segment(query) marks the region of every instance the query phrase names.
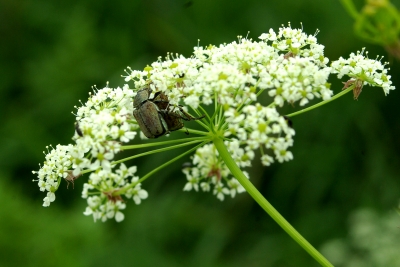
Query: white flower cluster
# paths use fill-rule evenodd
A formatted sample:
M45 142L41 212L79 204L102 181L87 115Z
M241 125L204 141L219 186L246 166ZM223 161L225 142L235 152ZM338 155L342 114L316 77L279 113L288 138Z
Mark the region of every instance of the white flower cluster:
M277 160L281 163L293 159L292 153L286 149L293 145L293 137L296 133L289 125L285 118L278 113L275 108L264 107L258 103L255 105L246 105L239 114L232 108L225 113L228 124L228 129L227 136L233 135L237 138L244 147L243 149L239 148L239 142L232 141L229 147L233 157L240 167L246 167L251 165L250 161L254 158L253 150L260 149L262 154L261 160L263 165L268 166L274 162L274 158L263 152L265 148L273 151ZM235 153L232 151L241 151Z
M117 211L126 205L121 202L122 198L116 201L110 194L129 185L133 188L126 191L124 195L129 198L133 196L136 203L140 203L139 199L147 198L147 192L141 189L136 177L129 182L125 179L133 174L137 169L127 169L122 163L119 170L112 172L115 165L111 163L116 153L120 151L121 143L126 143L133 139L137 133L138 126L134 121L132 99L134 92L126 86L123 88L112 88L106 87L96 91L82 107L78 108L76 115L77 117L76 132L74 136L75 144L66 146L58 145L47 153L46 160L39 170L32 172L38 175L38 183L41 191L48 191L43 206L49 206L51 202L55 200L55 192L58 188L62 178L72 183L84 172L92 171L84 191L83 196L88 199L88 207L85 212L86 215L93 214L94 220L115 217L117 221L122 218ZM98 196L91 197L87 190L97 190ZM108 199L108 203L103 202Z
M42 192L47 191L47 196L43 200L43 206L45 207L49 206L51 202L55 201L55 192L58 188L59 185L62 178L66 179L70 175L72 171L70 169L72 165L70 152L74 146L70 145L66 146L58 145L57 144L56 148L50 147L52 148L45 156L46 161L44 163L38 171L33 171L33 174L37 175L38 186Z
M386 95L389 94L390 90L394 90L396 86L392 86L391 76L387 74L388 70L384 68L388 63L383 64L378 60L369 59L363 55L365 51L363 48L362 52L358 51L357 54L351 53L349 58L345 59L341 57L337 60L332 62L331 66L332 70L332 73L336 74L340 80L345 74L352 79L350 80L361 84L359 90L361 91L362 86L367 84L372 86L381 87Z
M288 149L293 143L294 130L290 127L285 119L273 108L264 107L257 103L256 105L246 105L241 112L237 112L232 108L225 112L226 120L228 128L225 134L229 139L225 144L232 157L239 167L249 167L255 155L254 150L259 148L262 154L261 159L262 164L267 166L274 162L274 158L265 152L273 151L276 160L281 163L293 159L293 155ZM192 160L193 166L182 169L188 180L183 191L189 191L193 189L197 192L200 187L203 191L209 191L213 186L213 193L219 200L224 200L224 195L231 195L232 198L238 193L244 192L244 189L235 178L228 178L230 173L214 146L211 144L197 149L196 153Z
M92 215L95 221L99 219L104 222L110 218L115 218L118 223L124 219L124 215L120 210L124 210L126 206L120 194L113 196L114 192L118 193L121 188L127 188L123 195L134 200L136 204L140 204L142 199L146 199L148 195L147 191L141 189L141 185L138 177L134 176L137 170L136 165L128 168L123 164L121 164L119 169L114 172L104 169L98 169L90 174L89 179L89 183L85 183L82 195L83 198L87 199L88 206L83 215ZM89 190L95 190L94 193Z
M100 166L106 170L110 170L114 155L120 151L121 142L126 143L133 139L137 133L137 124L133 123L133 107L132 103L133 91L126 86L123 88L118 88L114 89L106 87L97 91L82 107L78 108L76 115L79 129L81 135L76 131L74 138L76 142L75 148L72 153L74 157L73 164L73 175L79 175L82 169L97 170Z
M162 91L168 95L171 104L177 104L183 100L184 104L196 108L201 104L209 105L213 102L214 94L218 95L219 104L226 104L236 107L249 100L255 101L260 91L268 90L276 105L281 106L286 102L292 104L299 101L302 106L315 97L321 97L325 100L330 98L332 94L327 81L331 69L325 65L329 61L323 54L323 46L316 43L315 36L307 35L300 30L288 28L281 28L277 36L271 29L269 34L264 34L260 36L261 41L257 42L239 37L239 42L234 42L217 47L213 46L203 47L195 47L193 57L189 58L177 55L174 59L170 54L165 61L159 60L143 71L130 71L126 77L126 81L134 80L136 89L145 86L147 80L151 80L157 91ZM272 40L272 45L268 43Z
M153 91L162 91L167 95L171 105L189 106L195 110L201 105L219 105L221 112L215 115L220 124L216 127L224 131L229 151L240 167L250 167L256 149L260 150L262 155L261 160L264 165L270 165L275 159L280 162L291 160L293 156L288 149L293 143L294 130L290 128L284 118L276 111L275 107L298 102L302 107L315 97L327 100L333 94L329 87L327 80L331 70L326 66L328 60L323 54L323 45L317 44L315 36L307 35L300 30L288 27L280 29L279 33L270 32L260 36L261 41L253 41L239 36L239 41L218 46L195 47L193 56L189 58L179 55L173 56L169 54L165 60L160 59L141 71L128 70L125 81L134 81L136 89L150 85ZM212 145L198 149L193 160L193 167L184 170L189 182L185 185L184 190L198 190L199 187L206 191L210 190L210 185L214 185L214 194L222 200L225 193L234 196L232 189L236 186L233 179L228 179L229 172L218 159L218 155ZM265 90L270 97L271 104L268 108L254 102ZM205 163L201 163L200 158L205 159Z
M219 156L218 152L213 144L208 144L198 149L193 157L193 167L187 167L182 169L187 178L187 182L183 190L188 191L192 190L198 191L200 187L201 191L209 192L213 186L213 194L222 201L225 197L225 195L229 195L233 198L238 193L246 192L245 190L236 179L230 176L230 172L223 161ZM248 176L246 172L246 176Z
M303 32L302 29L293 29L290 27L281 27L277 35L271 28L268 33L265 33L258 37L262 40L273 42L270 45L279 51L286 52L286 57L293 55L298 55L307 58L312 59L321 66L324 68L329 61L329 59L324 56L324 46L317 43L316 35L318 32L314 35L308 35Z

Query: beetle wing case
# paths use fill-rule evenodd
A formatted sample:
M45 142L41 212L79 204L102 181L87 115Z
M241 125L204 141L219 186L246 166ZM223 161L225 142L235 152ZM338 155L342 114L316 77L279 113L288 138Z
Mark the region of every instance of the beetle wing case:
M140 109L134 110L133 114L140 128L146 137L151 138L156 138L163 135L167 132L167 125L164 119L159 112L159 110L155 104L151 102L144 102L140 107Z

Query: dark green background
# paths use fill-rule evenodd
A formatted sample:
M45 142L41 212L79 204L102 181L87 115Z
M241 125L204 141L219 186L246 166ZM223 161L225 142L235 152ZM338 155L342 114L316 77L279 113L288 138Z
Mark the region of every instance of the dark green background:
M80 198L83 180L76 181L74 191L62 185L57 192L57 200L48 208L42 208L43 193L39 191L31 171L39 168L38 163L43 163L45 146L70 143L74 129L73 105L80 105L78 99L85 101L92 85L102 88L108 80L112 88L125 84L121 76L126 65L138 70L169 52L177 52L189 57L199 38L202 45L235 41L237 35L247 35L254 39L271 28L276 29L290 21L295 28L302 22L307 33L312 34L319 28L318 41L326 46L325 53L331 61L366 47L372 59L379 54L391 61L391 74L395 85L399 87L399 63L387 56L383 48L360 41L353 34L352 21L338 1L227 1L197 1L175 0L120 1L86 0L82 1L0 0L0 102L1 111L0 138L0 266L251 266L319 266L316 262L304 251L246 194L221 202L210 194L181 192L186 180L180 170L180 162L149 179L143 186L149 193L149 199L138 206L129 200L125 220L118 224L113 221L93 223L92 218L83 216L85 201ZM252 180L263 194L300 233L317 248L327 240L347 236L348 214L362 207L370 207L381 212L391 212L397 206L400 195L399 151L400 147L399 88L385 97L381 89L365 87L358 101L354 101L351 94L312 112L293 118L296 132L293 161L262 168L257 160L250 171ZM131 163L139 166L139 176L156 165L168 159L169 155L161 154ZM338 93L343 85L332 76L333 90Z

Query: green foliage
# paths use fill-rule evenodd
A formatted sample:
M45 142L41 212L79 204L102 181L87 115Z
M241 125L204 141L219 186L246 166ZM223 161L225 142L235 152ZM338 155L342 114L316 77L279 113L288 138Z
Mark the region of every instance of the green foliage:
M355 34L369 43L377 44L382 46L392 55L399 60L400 58L400 43L399 39L400 25L400 14L397 8L388 0L366 0L364 5L359 12L352 0L341 0L342 4L350 15L355 19L354 28Z
M85 220L79 211L56 208L49 212L44 209L38 209L39 202L30 200L23 195L21 191L17 189L15 185L11 184L5 175L1 175L0 184L0 193L2 200L2 206L0 210L0 245L1 249L0 256L0 265L5 267L10 266L53 266L57 265L68 266L87 266L98 256L98 252L102 250L102 246L106 245L106 240L110 238L106 231L106 226L99 224L95 225L89 220Z
M369 209L361 209L351 214L349 222L349 235L343 239L330 240L323 246L322 251L331 259L335 266L352 267L369 267L400 266L400 258L398 255L398 248L400 244L399 216L396 212L392 211L381 214Z
M80 198L82 181L75 181L75 190L62 188L57 193L57 201L49 208L41 207L42 199L31 173L44 158L42 152L48 144L69 143L74 130L73 106L86 99L91 85L98 84L100 88L109 80L111 86L123 85L120 76L127 65L140 70L168 51L188 55L199 38L202 45L233 41L237 35L248 35L255 39L262 33L291 21L293 27L299 27L301 21L308 33L320 28L318 38L326 47L326 56L334 59L366 46L372 57L386 54L383 49L360 42L353 36L351 20L338 2L308 1L191 1L5 1L0 9L0 74L0 105L2 109L0 144L1 179L0 188L0 266L123 266L127 265L146 266L317 266L315 262L296 244L246 195L221 203L212 196L182 192L185 181L179 165L156 175L145 184L151 197L139 206L129 205L124 223L93 224L92 219L82 215L84 203ZM347 236L347 217L354 211L366 206L382 212L396 207L400 194L400 173L398 168L400 145L399 89L384 97L380 89L365 87L357 102L349 95L314 112L293 118L296 135L293 149L294 161L266 169L256 165L249 170L255 184L277 210L309 241L317 248L328 240ZM170 156L161 154L138 162L140 176ZM399 87L398 63L394 61L390 71L395 85ZM343 86L333 81L332 88L338 93Z
M367 41L385 46L388 45L392 45L397 42L400 29L400 14L394 5L392 5L389 0L366 0L365 3L359 14L352 0L342 0L343 5L356 21L354 26L356 34Z

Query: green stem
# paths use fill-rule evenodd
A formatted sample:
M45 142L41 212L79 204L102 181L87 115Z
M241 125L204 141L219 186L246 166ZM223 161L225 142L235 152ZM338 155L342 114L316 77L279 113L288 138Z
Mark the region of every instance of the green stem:
M203 138L195 137L197 138L192 138L184 139L184 143L177 145L149 151L143 153L137 154L133 156L111 162L112 165L115 165L130 160L144 156L152 154L166 151L194 144L201 142L209 142L209 138ZM156 143L150 143L143 145L139 145L123 146L124 150L130 149L134 149L148 147L152 146L169 144L176 143L177 140L173 140L169 141ZM81 171L81 175L91 172L96 170L89 169L88 169ZM186 141L189 140L193 140L189 142Z
M196 134L204 136L209 135L209 132L201 131L189 128L185 128L184 130L183 128L176 131L185 132L187 134L188 131L189 133L190 134Z
M293 113L284 116L288 117L292 117L306 112L321 106L326 104L336 99L353 90L354 86L355 85L352 85L341 92L335 95L329 99L321 102L309 107Z
M137 149L141 148L145 148L154 146L169 145L177 143L183 143L191 141L202 140L204 140L204 137L191 137L193 138L188 138L171 140L165 141L148 143L135 145L131 145L121 146L121 150Z
M183 153L167 162L159 166L148 173L135 183L133 183L113 193L113 196L121 195L125 193L131 188L132 188L138 184L138 183L142 183L144 181L152 175L179 159L191 153L197 149L198 148L206 144L209 140L205 141L204 141L200 144Z
M257 189L249 180L243 173L231 156L230 152L228 151L221 138L215 138L213 141L216 148L223 159L227 167L228 167L232 174L240 183L250 195L286 232L304 249L318 262L323 266L333 267L333 265L321 254L303 237L295 230L263 196Z
M352 0L342 0L340 1L349 14L350 14L356 21L360 15L355 6Z
M173 146L171 146L159 149L153 150L135 155L130 157L125 158L120 160L114 161L111 164L115 165L129 160L134 159L139 157L148 155L152 154L166 151L182 147L194 144L201 142L204 142L204 140L209 140L207 139L199 139L201 140L197 140Z

